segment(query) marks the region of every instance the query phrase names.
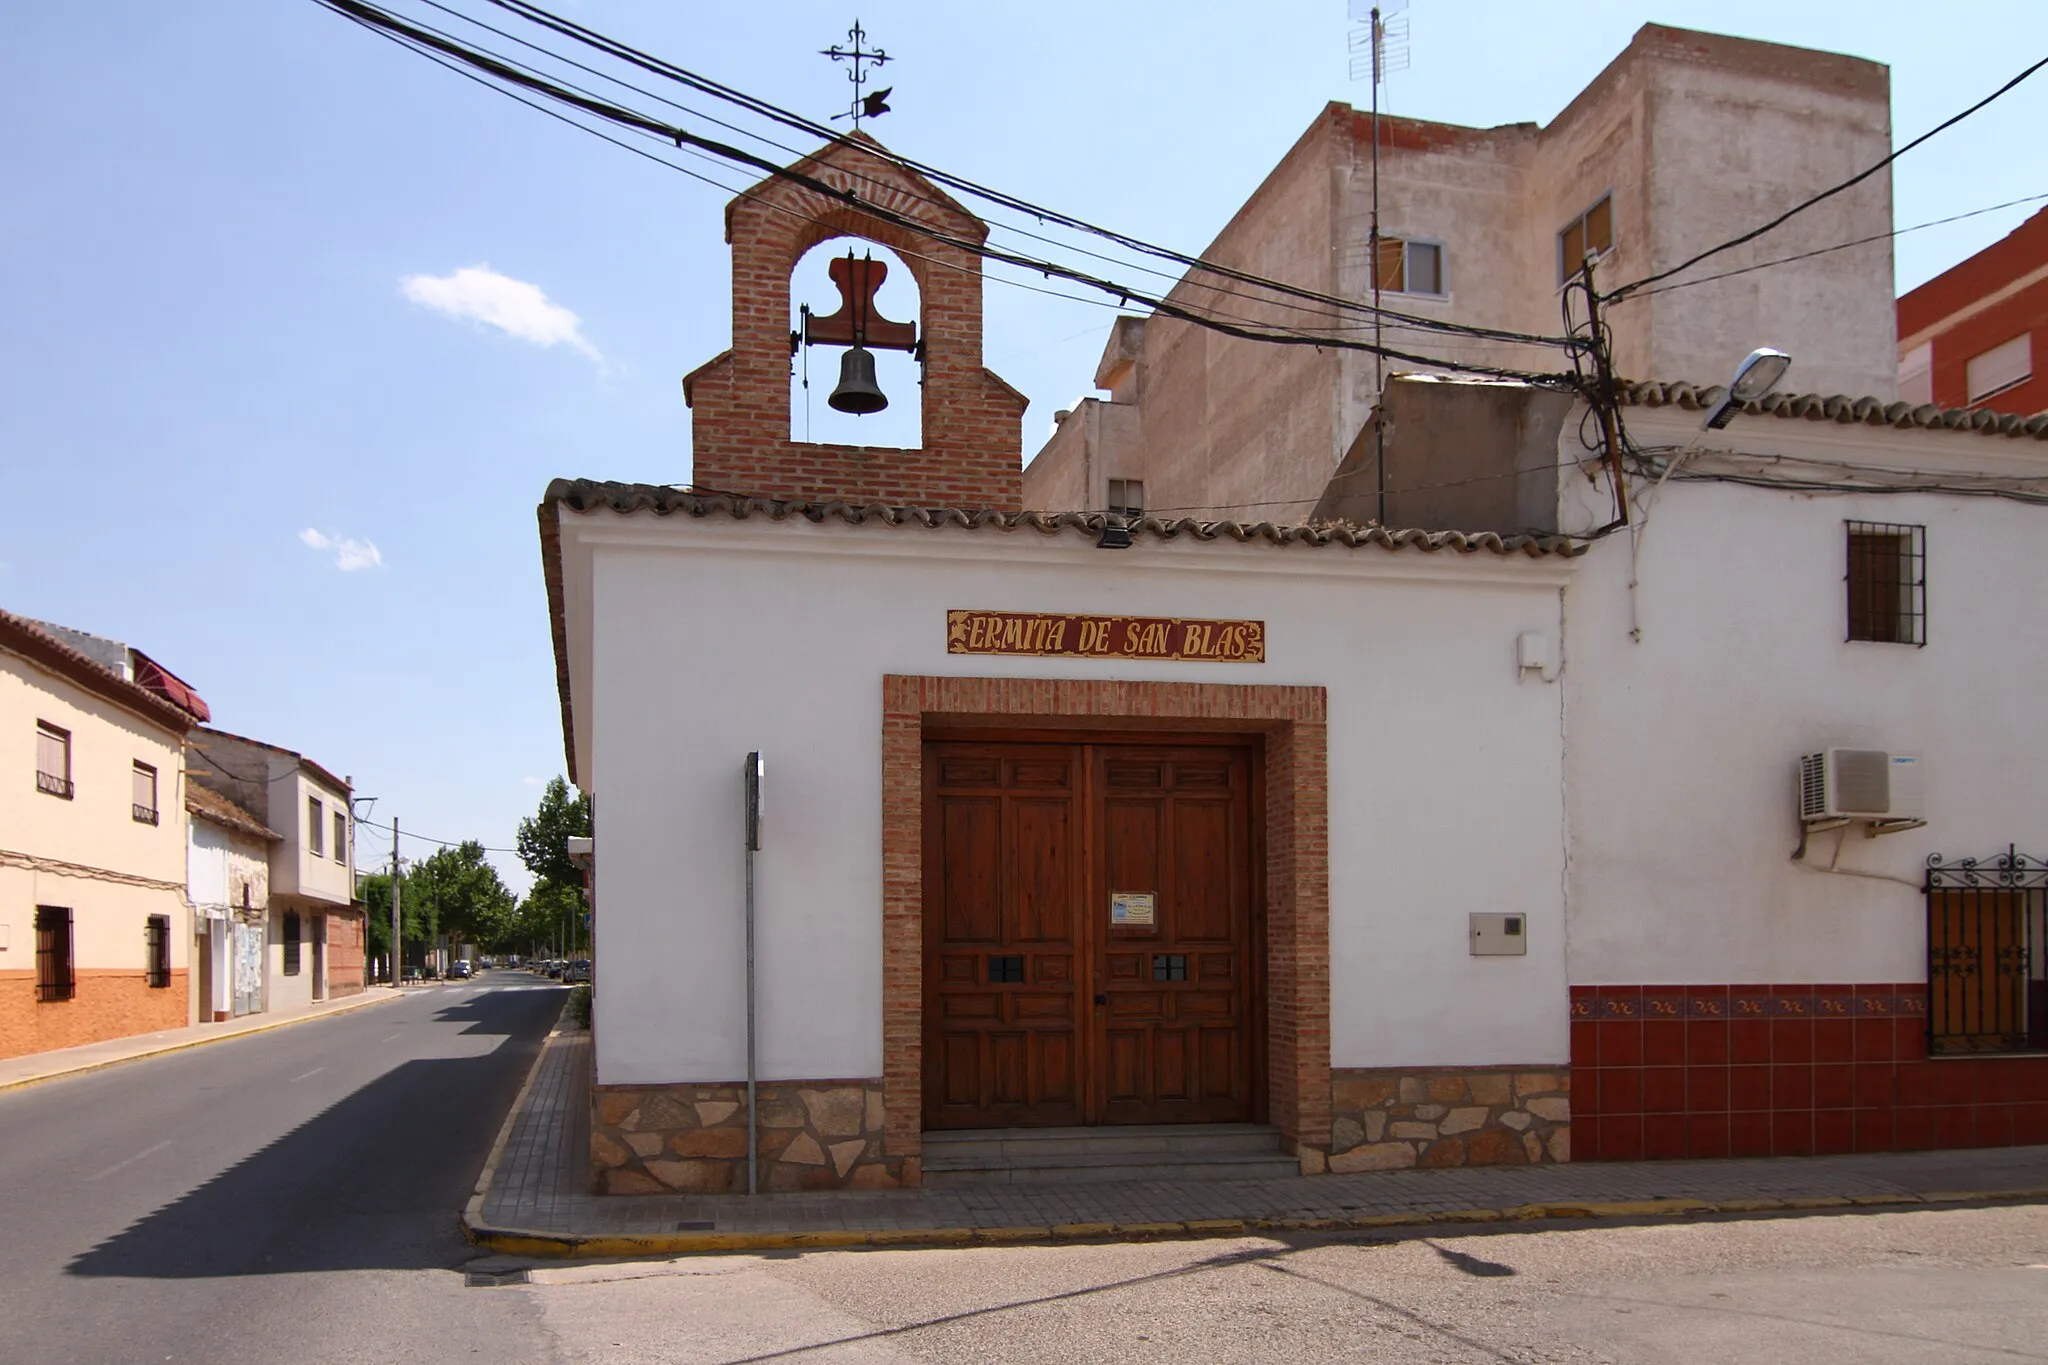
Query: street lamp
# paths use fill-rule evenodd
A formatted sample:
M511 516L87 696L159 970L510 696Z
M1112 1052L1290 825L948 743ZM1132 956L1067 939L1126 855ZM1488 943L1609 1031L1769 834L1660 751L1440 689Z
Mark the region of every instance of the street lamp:
M1628 584L1631 641L1640 644L1643 634L1637 597L1641 547L1646 534L1651 505L1668 479L1693 452L1707 432L1723 430L1746 404L1769 393L1790 367L1792 357L1786 352L1764 346L1751 352L1739 366L1723 399L1711 410L1697 432L1665 462L1665 466L1643 502L1642 513L1631 528L1630 573Z
M1739 366L1726 395L1712 410L1702 425L1701 431L1724 429L1743 406L1764 396L1772 390L1791 364L1791 355L1779 350L1766 347L1752 351Z

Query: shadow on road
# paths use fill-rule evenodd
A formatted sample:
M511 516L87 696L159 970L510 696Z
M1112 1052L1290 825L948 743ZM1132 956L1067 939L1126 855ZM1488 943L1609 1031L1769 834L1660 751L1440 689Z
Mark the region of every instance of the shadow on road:
M72 1260L68 1273L95 1277L196 1278L371 1269L419 1269L454 1266L466 1257L456 1215L562 1001L559 992L510 990L481 994L436 1012L437 1024L461 1023L460 1036L500 1036L506 1041L479 1055L406 1060L224 1172Z

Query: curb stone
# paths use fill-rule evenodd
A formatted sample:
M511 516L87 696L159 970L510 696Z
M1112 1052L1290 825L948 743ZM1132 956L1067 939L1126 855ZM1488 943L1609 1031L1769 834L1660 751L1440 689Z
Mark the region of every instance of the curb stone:
M1091 1223L1017 1227L975 1227L797 1232L665 1233L580 1235L488 1226L480 1218L483 1193L499 1154L497 1149L463 1219L465 1235L476 1245L507 1254L550 1259L584 1259L770 1250L1029 1245L1055 1245L1074 1242L1133 1242L1231 1237L1260 1232L1343 1232L1432 1225L1703 1217L1716 1215L1835 1210L1868 1207L1935 1207L2048 1202L2048 1186L1988 1191L1942 1191L1917 1194L1767 1198L1708 1201L1681 1198L1625 1201L1528 1204L1507 1208L1373 1214L1344 1218L1321 1217L1199 1220L1121 1224Z

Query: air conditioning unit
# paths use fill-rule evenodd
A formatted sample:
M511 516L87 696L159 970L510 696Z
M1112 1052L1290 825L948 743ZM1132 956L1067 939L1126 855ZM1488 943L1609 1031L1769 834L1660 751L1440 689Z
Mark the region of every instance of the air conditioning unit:
M1807 822L1838 820L1917 821L1925 819L1921 755L1852 748L1831 748L1801 757L1799 762L1800 818Z

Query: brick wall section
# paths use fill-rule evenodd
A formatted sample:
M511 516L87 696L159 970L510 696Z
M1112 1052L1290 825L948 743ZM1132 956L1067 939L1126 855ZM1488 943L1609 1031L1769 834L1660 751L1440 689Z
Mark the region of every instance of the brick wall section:
M1329 1169L1342 1173L1372 1170L1561 1162L1570 1160L1570 1074L1560 1067L1410 1070L1337 1070L1332 1075L1334 1111Z
M330 998L360 993L366 986L365 914L361 911L343 911L326 914L328 991Z
M728 207L727 237L732 246L733 347L684 379L686 399L693 408L693 484L704 489L776 498L1013 510L1022 508L1021 422L1026 400L982 365L982 276L980 259L971 251L893 224L793 182L770 178ZM865 238L901 252L919 287L926 376L921 392L924 447L902 450L801 443L790 440L790 272L813 245L838 236ZM796 168L965 243L981 243L987 227L921 177L898 168L851 137L831 145Z
M921 1154L923 981L921 751L924 724L999 720L1016 725L1154 732L1245 732L1265 737L1268 1056L1268 1114L1309 1174L1323 1169L1330 1136L1329 941L1326 776L1326 694L1322 688L1119 681L969 678L890 675L883 678L883 989L885 1154L904 1160L902 1183L916 1183Z
M189 1012L187 970L174 968L169 986L151 988L142 969L78 969L75 997L70 1001L37 1002L33 970L0 973L0 1059L187 1026Z
M747 1120L744 1083L659 1085L655 1086L599 1086L592 1092L591 1155L596 1192L605 1194L710 1193L744 1192L747 1187ZM767 1082L758 1084L758 1188L773 1191L892 1188L904 1183L906 1160L883 1154L883 1085L871 1079ZM914 1184L916 1161L908 1161Z

